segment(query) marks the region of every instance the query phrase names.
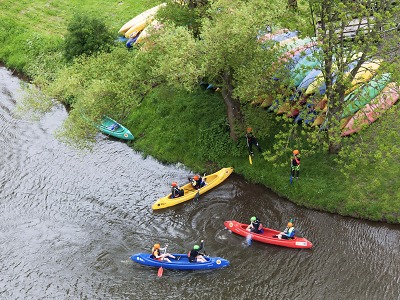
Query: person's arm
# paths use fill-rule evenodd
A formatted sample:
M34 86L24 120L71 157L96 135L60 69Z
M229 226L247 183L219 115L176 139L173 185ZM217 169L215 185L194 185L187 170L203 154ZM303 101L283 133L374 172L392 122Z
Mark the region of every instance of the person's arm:
M200 246L199 251L203 249L204 245L204 240L201 240L201 242Z
M168 245L167 243L164 248L160 248L159 250L165 252L166 252Z

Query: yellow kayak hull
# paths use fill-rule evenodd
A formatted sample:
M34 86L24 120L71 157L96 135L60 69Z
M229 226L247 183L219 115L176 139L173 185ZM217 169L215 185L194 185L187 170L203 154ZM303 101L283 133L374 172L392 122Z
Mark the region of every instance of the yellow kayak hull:
M151 20L160 8L166 5L166 2L161 4L147 10L136 16L132 19L123 25L118 32L122 35L125 35L125 37L129 38L129 35L132 34L135 30L139 30L139 31L143 30L146 25L149 21L150 18ZM129 30L129 34L128 33Z
M170 198L171 194L168 195L159 199L152 205L152 209L155 210L171 207L187 201L192 199L195 197L198 190L196 190L192 187L191 182L181 187L184 191L184 195L177 198ZM229 168L224 168L212 174L203 177L206 183L204 187L200 188L199 193L201 195L215 187L221 183L229 177L233 171L233 167L227 167Z

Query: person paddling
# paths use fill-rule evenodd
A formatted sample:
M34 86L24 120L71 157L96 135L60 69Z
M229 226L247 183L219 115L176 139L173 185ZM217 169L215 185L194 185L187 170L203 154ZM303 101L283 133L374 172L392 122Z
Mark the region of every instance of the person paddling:
M153 247L152 250L152 254L156 260L163 261L171 262L169 258L171 258L175 259L176 257L171 254L165 252L168 246L168 244L163 248L160 247L160 244L156 243ZM161 251L163 251L166 253L161 254Z
M202 177L198 175L194 175L193 178L188 177L189 182L192 184L193 188L197 190L206 185L206 183Z
M192 249L188 253L189 262L193 263L196 262L206 262L207 260L205 258L199 251L203 249L204 247L204 242L205 241L201 240L201 245L194 245Z
M255 216L251 217L250 220L251 222L246 229L247 231L255 233L262 233L263 231L263 226L260 220Z
M171 198L176 198L184 195L184 190L179 188L178 183L176 182L172 182L171 187Z
M294 178L299 179L300 169L300 163L299 150L293 150L293 156L291 159L291 177Z
M289 222L287 225L286 229L282 232L281 232L276 236L280 239L293 239L295 235L295 230L293 222Z

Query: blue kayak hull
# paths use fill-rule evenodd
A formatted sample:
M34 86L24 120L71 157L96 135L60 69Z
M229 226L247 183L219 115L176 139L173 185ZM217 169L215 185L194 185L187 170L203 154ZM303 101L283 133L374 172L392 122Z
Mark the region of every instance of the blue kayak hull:
M166 269L187 270L201 270L216 269L224 267L229 265L229 261L225 259L218 257L211 257L205 256L208 262L196 263L198 262L193 263L189 262L187 254L171 254L177 258L175 259L170 258L171 262L157 260L151 257L151 254L147 253L137 253L139 254L132 255L131 258L134 262L144 265L152 267L162 267Z

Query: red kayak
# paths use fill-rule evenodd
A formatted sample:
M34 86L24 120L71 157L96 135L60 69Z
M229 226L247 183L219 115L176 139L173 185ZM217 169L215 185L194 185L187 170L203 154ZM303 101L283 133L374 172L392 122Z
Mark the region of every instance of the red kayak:
M280 239L274 236L278 235L281 231L263 227L263 233L251 233L252 240L258 241L264 243L270 244L292 248L310 248L313 246L311 242L304 238L299 237L295 237L292 239L286 240L288 239ZM224 224L226 228L235 233L242 236L247 237L250 233L246 229L249 224L244 224L233 220L229 221L225 221Z

